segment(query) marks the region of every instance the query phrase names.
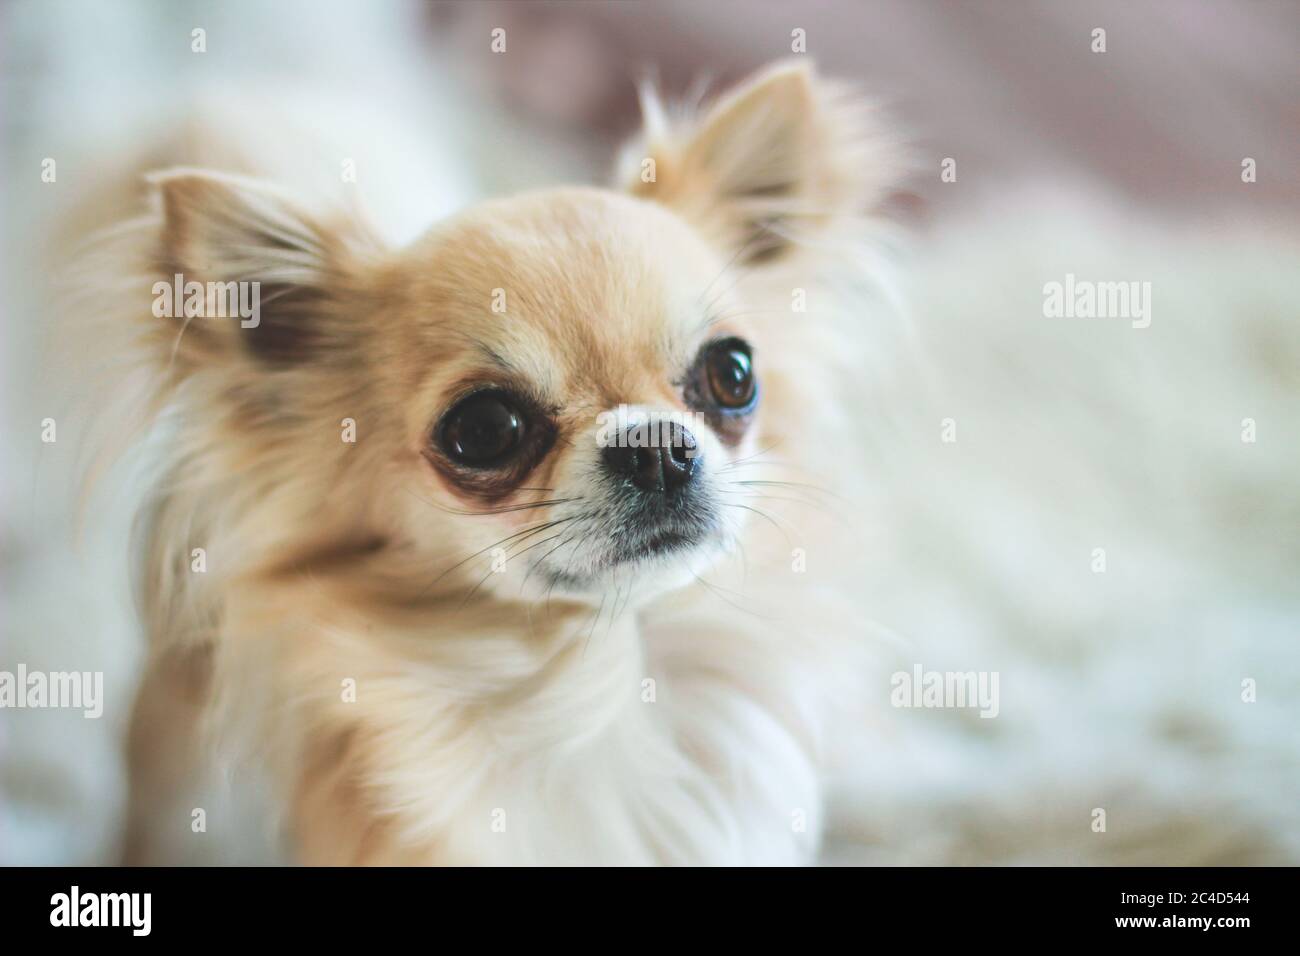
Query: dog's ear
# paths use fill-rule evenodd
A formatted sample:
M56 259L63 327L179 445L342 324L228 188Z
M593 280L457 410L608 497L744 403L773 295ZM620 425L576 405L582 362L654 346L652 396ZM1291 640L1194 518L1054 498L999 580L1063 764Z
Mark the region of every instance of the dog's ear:
M623 154L620 177L631 193L666 204L743 262L774 258L802 239L811 239L829 227L846 223L881 202L898 176L900 165L893 142L879 132L868 107L842 90L818 78L806 60L780 62L757 74L695 115L671 116L650 89L642 89L643 133Z
M197 170L178 169L153 175L149 180L157 192L162 221L149 269L155 278L154 320L171 320L164 333L174 338L170 361L208 363L242 357L267 368L291 368L325 356L341 347L339 323L331 317L338 287L344 283L351 252L347 230L327 227L300 208L292 199L268 185L242 177Z

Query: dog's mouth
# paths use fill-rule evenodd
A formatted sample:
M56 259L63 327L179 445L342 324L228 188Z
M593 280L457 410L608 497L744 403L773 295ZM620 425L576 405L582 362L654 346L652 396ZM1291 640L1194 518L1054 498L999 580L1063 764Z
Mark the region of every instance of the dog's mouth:
M657 556L687 549L700 543L702 536L673 530L652 533L632 546L623 548L612 558L615 563L624 563L648 557Z
M642 562L687 552L698 547L704 542L706 535L702 530L691 531L674 528L650 530L637 534L625 535L619 538L601 560L601 569L606 570L637 565Z
M677 555L684 555L702 547L708 539L711 528L705 527L689 530L678 527L621 534L588 571L578 573L565 569L547 569L545 574L557 585L579 589L590 586L604 574L624 568L634 568L640 564Z

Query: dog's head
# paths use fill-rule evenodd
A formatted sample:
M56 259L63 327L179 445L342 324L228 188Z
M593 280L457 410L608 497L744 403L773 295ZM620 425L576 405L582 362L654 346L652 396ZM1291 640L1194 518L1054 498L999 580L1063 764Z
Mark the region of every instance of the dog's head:
M266 185L185 169L156 177L164 219L156 270L164 282L198 282L212 305L212 283L255 284L256 317L177 316L158 333L176 388L191 395L186 414L203 420L206 466L224 476L210 494L237 498L246 516L242 551L305 564L357 549L381 552L426 586L538 587L576 594L598 592L621 572L636 578L641 595L682 580L732 546L750 511L736 466L761 452L765 393L781 373L782 355L766 352L755 329L762 311L790 310L789 282L773 304L748 298L745 291L856 214L883 182L842 103L800 65L769 69L698 116L672 119L648 99L646 136L626 153L624 190L564 189L487 202L441 225L407 248L389 251L350 221L323 222Z

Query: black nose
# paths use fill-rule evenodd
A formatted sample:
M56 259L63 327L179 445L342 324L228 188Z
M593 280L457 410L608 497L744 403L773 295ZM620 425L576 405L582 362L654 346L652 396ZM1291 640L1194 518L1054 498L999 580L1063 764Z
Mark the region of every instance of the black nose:
M602 452L606 468L616 477L627 480L646 493L670 493L683 487L693 474L697 452L697 442L688 430L675 423L663 423L649 430L648 437L636 428L630 429L619 436L617 443L606 446Z

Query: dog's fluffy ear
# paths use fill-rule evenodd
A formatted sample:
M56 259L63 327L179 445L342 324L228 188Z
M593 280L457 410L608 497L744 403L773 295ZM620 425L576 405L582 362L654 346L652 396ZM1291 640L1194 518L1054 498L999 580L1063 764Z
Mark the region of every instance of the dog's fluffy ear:
M878 131L866 105L817 77L806 60L780 62L764 70L694 115L671 116L648 87L642 91L644 134L623 153L620 178L633 194L668 205L741 261L758 261L776 257L796 243L872 209L883 200L899 175L900 165L894 143Z
M171 355L198 363L244 356L268 368L293 367L326 353L340 331L328 316L335 289L343 279L349 255L346 233L325 227L286 196L268 185L241 177L198 170L178 169L152 175L150 182L156 188L162 224L150 267L156 279L154 318L176 320L168 327L178 346ZM203 287L202 306L195 297L189 282ZM241 303L254 316L241 315L232 306Z

